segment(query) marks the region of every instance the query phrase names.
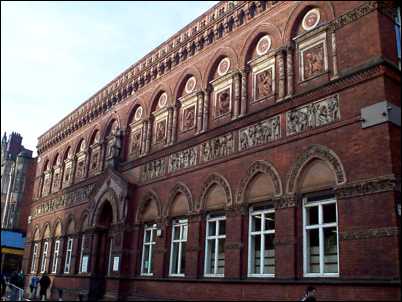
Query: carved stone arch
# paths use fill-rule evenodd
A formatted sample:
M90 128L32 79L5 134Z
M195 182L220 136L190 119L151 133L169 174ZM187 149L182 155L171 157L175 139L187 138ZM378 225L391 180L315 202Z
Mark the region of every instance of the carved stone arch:
M61 152L57 151L56 151L51 162L52 163L51 165L52 167L56 166L58 160L61 155L62 157Z
M76 139L73 150L74 150L74 155L78 153L79 151L80 153L80 148L82 143L86 144L87 146L88 144L86 138L86 136L81 136L79 137L77 138L79 139Z
M60 225L60 237L63 233L63 223L61 218L59 216L55 221L53 225L53 229L52 236L54 237L58 237L58 234L55 234L59 231L58 229Z
M278 172L272 164L268 161L258 160L253 163L248 169L245 177L240 181L239 188L237 195L237 199L236 201L238 205L244 203L250 183L260 174L268 176L272 182L272 188L265 188L269 191L273 191L272 193L266 194L266 197L271 197L275 198L281 196L283 193L282 181Z
M184 183L178 182L172 189L169 194L168 200L166 204L165 208L163 212L164 217L169 217L171 214L171 212L173 204L176 200L177 195L182 193L185 197L187 203L188 209L188 214L192 213L194 209L194 205L192 195L190 190Z
M162 217L162 210L161 201L155 191L149 190L144 194L140 200L140 202L136 212L135 221L136 224L140 224L142 221L142 216L144 212L145 208L146 209L150 202L155 202L156 207L157 211L157 219L163 218Z
M64 224L65 226L63 235L69 235L77 233L76 232L76 228L77 226L75 217L71 214L69 214L66 219Z
M101 214L104 204L108 202L111 206L113 211L112 216L113 218L112 223L116 224L119 220L119 206L118 199L117 195L112 188L110 188L105 191L97 201L95 201L95 209L92 216L89 221L91 222L90 226L96 226L98 222L98 220Z
M271 49L279 48L283 45L282 36L280 29L274 24L262 21L258 24L256 24L253 28L249 29L247 38L244 42L241 48L240 57L240 67L244 67L247 63L248 59L248 55L250 52L252 47L256 45L258 41L258 39L266 34L270 35L272 43Z
M42 166L42 173L43 173L48 170L51 166L51 162L48 156L47 155L44 161L44 164Z
M142 119L146 118L145 117L145 107L139 99L135 99L133 102L133 104L131 104L128 110L127 123L126 128L128 128L130 123L132 123L134 120L135 111L136 111L138 107L142 107L143 109L143 114L141 118Z
M99 138L101 133L101 128L100 126L97 122L93 127L93 129L87 134L86 139L88 146L91 146L92 143L95 135L96 135L97 132L99 132Z
M201 190L201 194L198 206L198 210L201 211L205 211L207 208L207 198L210 192L210 189L215 185L220 186L224 191L226 200L225 204L225 208L229 208L232 206L233 202L232 193L230 185L228 181L221 175L217 173L212 173L214 174L210 175L204 183Z
M65 149L63 152L63 155L62 160L64 161L66 158L67 160L68 154L72 149L72 147L70 143Z
M202 84L203 80L202 75L198 68L194 66L188 66L182 73L178 80L177 79L176 85L173 92L174 100L174 101L178 99L179 95L180 92L186 83L185 82L189 77L194 76L196 80L196 85L193 91L197 91L202 89Z
M52 235L52 231L51 226L49 222L48 222L44 224L42 230L41 238L42 240L47 239L49 239Z
M34 241L39 241L41 238L41 234L42 236L41 232L40 227L41 226L37 225L33 228L34 231L32 232L32 236L31 240Z
M222 47L217 49L209 61L209 63L203 73L205 75L203 81L203 89L207 89L207 87L213 75L215 69L216 69L222 58L226 57L230 58L232 67L232 69L239 69L239 60L238 56L234 50L230 47L226 46L227 47Z
M90 226L90 214L88 210L84 210L79 220L79 231L81 232L83 231Z
M167 94L167 101L166 106L173 105L175 101L173 99L173 94L170 86L169 86L164 83L160 83L155 89L150 99L149 106L148 108L143 109L147 109L146 116L148 118L149 118L156 107L160 95L164 92Z
M107 120L103 125L101 128L100 137L103 141L104 140L109 127L111 127L112 123L115 121L117 121L118 129L122 129L121 124L121 120L119 114L116 112L115 112L111 114Z
M305 13L310 9L315 8L319 8L325 13L327 20L331 20L335 19L335 12L333 4L328 1L310 1L306 2L298 2L289 15L288 21L285 26L283 34L283 39L281 40L285 43L291 43L294 32L301 22L302 18L303 18Z
M290 171L287 178L287 193L292 194L296 193L299 177L305 166L315 159L321 160L327 164L333 172L335 177L336 185L340 185L346 183L347 178L346 177L345 171L341 161L335 152L328 148L322 145L311 145L297 158Z

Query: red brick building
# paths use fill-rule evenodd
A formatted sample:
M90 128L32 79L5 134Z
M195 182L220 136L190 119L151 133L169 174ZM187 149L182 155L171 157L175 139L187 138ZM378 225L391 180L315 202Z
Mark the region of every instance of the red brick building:
M76 297L80 293L93 298L132 299L136 297L184 299L299 300L307 285L315 285L319 300L400 300L400 59L397 18L399 11L392 2L362 1L318 2L247 1L227 1L219 3L121 74L39 138L38 150L40 158L35 179L35 195L25 259L26 273L49 271L52 279L52 294L63 288L64 297Z

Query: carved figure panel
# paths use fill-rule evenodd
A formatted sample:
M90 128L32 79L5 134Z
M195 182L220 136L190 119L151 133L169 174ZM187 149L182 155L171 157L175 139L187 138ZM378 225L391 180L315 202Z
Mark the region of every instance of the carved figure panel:
M280 117L279 115L266 120L265 120L239 130L239 151L246 150L255 146L262 145L276 140L281 137L280 128Z
M182 124L182 132L187 131L192 129L195 128L196 122L196 105L194 104L183 109Z
M154 140L154 144L158 144L160 143L164 144L166 142L167 132L167 120L166 118L155 122Z
M290 135L298 133L314 128L325 125L340 119L339 99L339 95L334 95L324 99L295 109L286 113L287 123L287 135Z
M71 179L72 168L71 164L67 165L66 165L64 173L64 179L63 183L70 183Z
M212 139L206 142L201 145L201 154L200 159L204 162L221 158L228 156L234 153L234 137L232 133L228 133L228 134L218 137Z
M93 150L91 154L91 159L90 170L93 171L97 170L99 166L100 150L100 149L98 150Z
M51 175L50 173L46 174L45 173L44 180L43 188L42 192L42 196L46 196L48 195L50 191Z
M309 48L303 52L302 56L303 64L303 77L305 80L311 78L324 72L325 71L324 52L324 43L321 43L317 45L310 48Z
M80 158L77 162L76 173L76 179L80 179L84 177L85 175L85 164L86 160L85 157L81 159Z
M52 192L57 192L60 186L61 178L61 169L59 168L57 169L55 169L53 177Z
M273 84L274 86L273 77L273 70L274 69L270 68L260 72L255 75L255 99L257 100L271 95L274 93Z
M129 153L130 156L138 157L140 155L141 149L142 130L143 129L133 130L130 136L130 140Z
M142 180L145 181L151 180L165 175L166 173L166 162L164 158L160 159L159 159L151 161L147 163L142 166L141 177Z
M215 94L215 118L217 118L230 113L231 107L231 88L229 87L225 89L220 91Z
M184 169L195 166L197 163L197 147L193 147L170 155L169 159L168 172L171 173Z

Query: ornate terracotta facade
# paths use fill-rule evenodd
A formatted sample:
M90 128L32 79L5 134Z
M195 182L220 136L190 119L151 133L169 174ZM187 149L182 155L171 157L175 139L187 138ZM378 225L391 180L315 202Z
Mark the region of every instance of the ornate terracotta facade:
M400 127L390 122L362 129L361 109L385 99L400 108L400 72L397 67L392 10L383 2L328 2L224 1L219 3L127 70L39 138L38 152L40 157L35 182L35 195L25 257L25 270L29 275L42 269L51 272L53 294L57 297L57 289L63 289L66 297L77 297L81 292L92 298L120 299L153 298L191 299L298 300L307 285L314 284L320 300L400 300ZM260 217L273 221L257 229L254 222ZM49 248L44 262L41 250L46 242ZM321 222L313 225L313 212ZM266 243L257 249L258 237Z

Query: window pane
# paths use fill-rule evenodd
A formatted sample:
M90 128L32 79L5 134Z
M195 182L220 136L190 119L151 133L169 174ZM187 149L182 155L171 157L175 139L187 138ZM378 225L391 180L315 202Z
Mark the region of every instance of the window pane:
M337 273L338 271L337 256L337 234L336 227L333 227L329 228L324 228L323 233L324 231L324 273Z
M179 247L179 243L173 243L172 260L172 264L171 273L173 274L177 274L178 272L178 267Z
M184 274L185 272L185 266L186 250L186 243L184 242L182 242L181 259L181 263L180 272L178 273Z
M223 238L218 240L218 261L217 270L217 274L224 274L224 261L225 263L224 256L224 252L225 238L224 240Z
M148 258L149 260L149 252L150 247L148 245L144 245L144 254L143 259L144 263L143 264L143 269L142 273L148 273L149 263Z
M146 243L150 242L151 238L151 230L146 230L145 233L145 237L144 242Z
M319 230L317 229L307 230L307 247L308 273L320 273L319 246Z
M215 250L215 240L213 239L209 239L211 240L208 240L207 254L206 265L206 273L209 274L213 274L214 272L214 268Z
M265 236L264 247L264 266L263 273L266 274L274 274L275 272L275 259L274 238L275 234L267 234L263 236Z
M261 235L254 235L252 236L251 237L251 245L250 249L252 254L251 255L250 272L253 274L260 274L261 258L260 260L261 239Z
M225 235L225 222L227 221L223 220L220 220L219 223L219 235Z
M214 221L210 222L208 222L208 228L209 228L208 232L208 236L215 236L216 234L216 222Z
M258 215L253 215L252 218L252 232L253 232L261 231L261 214L256 214Z
M178 226L174 226L173 231L173 240L179 240L180 238L180 225L176 225Z
M274 230L275 228L275 212L271 212L269 213L265 213L264 216L264 230Z
M325 223L329 223L336 222L336 204L334 203L330 203L332 204L324 204L323 207L323 222Z
M318 206L315 206L311 207L307 207L306 210L306 225L314 225L319 223L318 216Z
M183 226L182 231L182 237L181 239L185 241L187 241L187 236L188 228L187 224Z

